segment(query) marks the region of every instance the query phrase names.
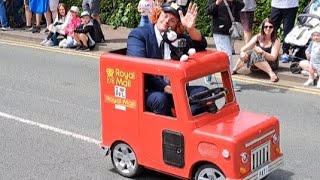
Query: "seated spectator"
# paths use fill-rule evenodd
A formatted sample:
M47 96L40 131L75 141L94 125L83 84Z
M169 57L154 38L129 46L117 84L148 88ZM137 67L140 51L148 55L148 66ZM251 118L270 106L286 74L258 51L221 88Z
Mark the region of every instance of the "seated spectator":
M58 32L66 36L66 38L62 40L59 44L59 47L62 48L69 48L76 47L77 45L77 43L74 38L74 30L81 24L81 20L79 16L78 18L77 12L78 14L79 10L77 6L72 6L70 9L68 14L67 17L68 20L62 26L62 30Z
M314 85L315 73L318 74L320 73L320 28L316 28L312 34L312 41L309 45L306 51L306 55L309 60L310 58L309 71L309 76L308 80L304 83L304 86L312 86ZM318 80L317 84L317 88L320 88L320 80Z
M299 62L299 66L302 70L301 69L301 74L305 76L308 76L309 72L309 65L310 67L309 59L307 60L302 60Z
M144 27L138 27L131 31L128 37L127 48L127 55L130 56L158 59L171 59L171 51L168 44L164 42L161 34L168 30L170 28L178 33L178 38L185 38L188 44L184 51L187 52L189 48L195 48L197 52L203 50L208 46L205 38L195 26L198 11L198 7L196 4L190 3L187 11L185 15L182 13L183 9L175 3L164 3L161 7L156 6L151 13L150 18L151 24ZM150 75L145 78L146 88L147 89L145 97L146 103L146 109L154 113L168 116L172 115L171 109L173 105L171 85L169 79L162 76ZM188 86L187 89L188 96L207 90L207 88L202 86ZM203 112L202 108L195 105L191 106L192 114L195 115ZM184 33L186 29L187 33Z
M280 49L280 42L277 36L274 24L271 19L268 18L262 21L261 32L253 37L245 46L241 48L240 53L240 58L237 62L234 68L232 73L234 74L242 67L246 64L249 67L253 65L265 72L270 76L270 82L277 82L279 79L272 69L268 62L276 61L278 57Z
M59 36L61 31L63 30L62 28L63 23L65 23L66 19L66 12L68 11L67 6L66 4L62 3L61 2L58 6L58 14L56 17L54 22L48 26L49 33L47 37L39 44L47 46L59 45L58 44L57 36ZM63 35L62 33L61 35Z
M76 50L78 50L89 51L89 50L94 48L95 46L95 42L93 39L95 36L95 32L92 21L91 20L89 12L85 11L81 13L81 21L82 21L81 25L77 27L74 31L74 37L78 45L76 48Z

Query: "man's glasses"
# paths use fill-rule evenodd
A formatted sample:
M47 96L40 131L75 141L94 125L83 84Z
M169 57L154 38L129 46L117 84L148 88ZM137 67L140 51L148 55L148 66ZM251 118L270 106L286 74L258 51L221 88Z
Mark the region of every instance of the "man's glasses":
M264 26L265 29L270 28L268 29L273 29L273 26Z

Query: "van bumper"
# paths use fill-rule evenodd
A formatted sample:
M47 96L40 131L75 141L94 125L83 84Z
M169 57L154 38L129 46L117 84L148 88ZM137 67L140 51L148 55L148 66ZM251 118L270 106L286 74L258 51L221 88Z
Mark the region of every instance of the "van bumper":
M269 173L267 174L269 174L279 168L283 166L284 164L283 156L280 157L268 164ZM258 179L258 170L255 171L251 174L243 179L244 180L254 180Z

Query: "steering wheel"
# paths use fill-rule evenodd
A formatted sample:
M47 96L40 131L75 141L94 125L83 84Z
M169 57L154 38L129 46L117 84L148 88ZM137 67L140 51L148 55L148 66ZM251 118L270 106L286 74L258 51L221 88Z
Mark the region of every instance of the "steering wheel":
M189 101L190 105L197 104L206 104L210 102L213 102L225 96L228 92L229 91L225 88L218 87L220 88L215 88L200 92L189 97ZM211 95L214 94L214 96Z

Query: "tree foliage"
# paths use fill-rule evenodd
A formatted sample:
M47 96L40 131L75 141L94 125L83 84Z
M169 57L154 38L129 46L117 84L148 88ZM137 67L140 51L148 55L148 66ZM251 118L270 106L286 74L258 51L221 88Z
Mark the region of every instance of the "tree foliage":
M103 23L114 26L115 28L121 26L131 28L135 27L139 24L140 16L137 10L138 0L100 0L100 16ZM210 18L206 13L206 8L207 0L194 0L193 2L197 3L199 7L198 20L196 25L200 30L200 31L207 36L211 36L211 22ZM269 17L271 9L271 0L257 0L257 9L255 12L254 24L254 28L255 32L257 32L263 19ZM82 0L60 0L60 2L63 2L69 5L69 6L74 5L81 7ZM298 14L300 14L302 11L308 4L311 0L303 0L305 1L300 1Z

